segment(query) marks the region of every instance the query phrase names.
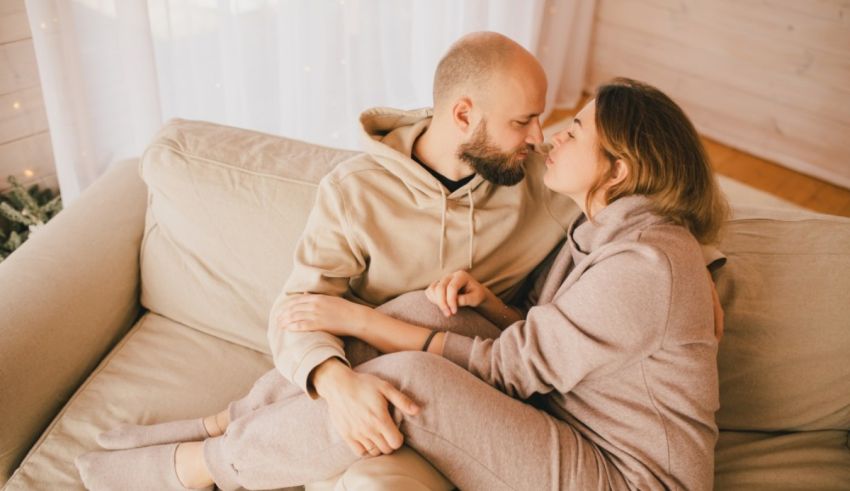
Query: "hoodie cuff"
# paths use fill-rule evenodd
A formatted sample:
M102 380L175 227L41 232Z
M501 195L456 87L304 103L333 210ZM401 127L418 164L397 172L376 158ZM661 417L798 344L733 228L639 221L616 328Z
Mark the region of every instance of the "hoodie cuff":
M308 385L309 377L314 369L327 360L334 357L338 358L351 368L351 366L346 358L343 350L336 346L332 345L321 345L308 352L302 359L298 365L291 380L299 387L312 399L316 400L319 396L312 384Z
M442 356L448 360L458 365L464 369L469 370L469 362L470 354L472 350L474 341L472 338L450 332L446 332Z
M725 264L728 258L718 249L712 245L701 244L701 251L707 268L713 273Z

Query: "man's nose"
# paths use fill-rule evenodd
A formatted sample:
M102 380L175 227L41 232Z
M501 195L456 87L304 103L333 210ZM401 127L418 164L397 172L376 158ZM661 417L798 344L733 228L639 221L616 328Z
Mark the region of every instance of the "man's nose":
M526 142L532 144L538 144L543 142L543 137L542 128L539 119L535 118L530 128L529 133L526 138Z

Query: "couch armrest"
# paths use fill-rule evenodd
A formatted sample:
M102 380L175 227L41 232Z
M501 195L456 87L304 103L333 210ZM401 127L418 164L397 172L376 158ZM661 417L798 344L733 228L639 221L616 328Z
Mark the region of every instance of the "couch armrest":
M139 315L139 252L144 228L146 205L146 188L137 171L137 159L116 163L69 207L63 210L0 265L0 436L0 487L4 484L48 424L112 346L122 337Z

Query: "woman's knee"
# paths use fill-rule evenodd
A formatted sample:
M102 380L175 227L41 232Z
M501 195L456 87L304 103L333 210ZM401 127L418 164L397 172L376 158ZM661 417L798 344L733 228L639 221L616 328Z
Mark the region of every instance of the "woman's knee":
M445 391L445 386L470 374L455 364L439 356L433 354L415 351L407 351L383 355L356 368L356 370L372 374L391 383L400 390L420 402L430 399L435 395Z

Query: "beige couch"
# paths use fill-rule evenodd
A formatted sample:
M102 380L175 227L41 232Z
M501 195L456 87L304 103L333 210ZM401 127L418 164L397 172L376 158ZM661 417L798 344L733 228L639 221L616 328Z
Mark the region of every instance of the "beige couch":
M311 206L316 182L331 168L352 153L204 122L177 121L166 125L140 160L119 163L0 266L0 481L3 491L81 489L73 457L95 447L95 434L126 421L147 423L208 414L243 393L271 364L265 341L266 314L289 269L291 252ZM722 407L716 418L722 431L717 448L716 489L850 489L850 220L804 212L738 210L720 247L728 256L728 264L715 276L728 321L719 356Z

